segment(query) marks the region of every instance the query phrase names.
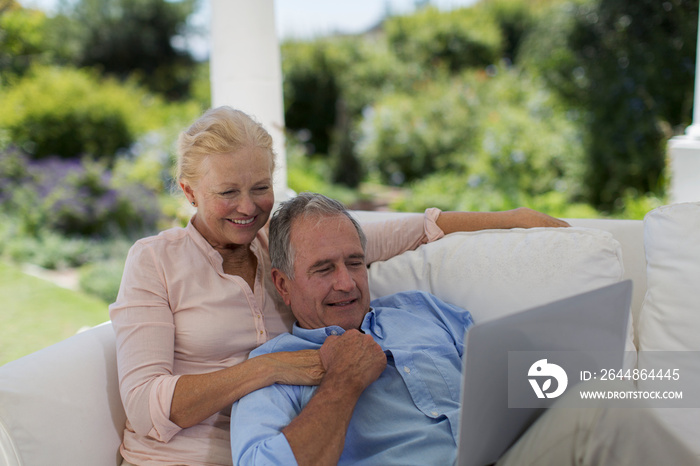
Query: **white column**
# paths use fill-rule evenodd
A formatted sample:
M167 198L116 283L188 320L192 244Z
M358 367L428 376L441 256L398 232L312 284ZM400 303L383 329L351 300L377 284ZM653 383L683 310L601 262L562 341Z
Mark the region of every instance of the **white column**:
M669 198L671 203L700 201L700 27L698 33L698 46L696 54L696 65L692 124L686 130L686 135L672 138L668 145L669 154L670 184Z
M210 0L211 9L210 72L213 107L228 105L254 116L273 136L277 167L274 182L275 195L278 201L288 197L284 128L284 119L281 64L279 44L275 27L274 0Z

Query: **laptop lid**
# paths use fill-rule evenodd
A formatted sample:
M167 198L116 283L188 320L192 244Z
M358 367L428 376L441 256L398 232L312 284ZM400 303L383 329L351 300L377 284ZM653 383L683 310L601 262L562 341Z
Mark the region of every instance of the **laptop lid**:
M473 326L467 333L463 365L460 428L457 464L461 466L481 466L497 462L500 457L559 395L566 388L578 382L578 373L568 375L568 383L549 382L540 386L534 377L528 377L528 368L536 370L548 356L551 362L544 361L545 365L555 363L551 359L566 359L558 362L559 366L574 365L578 368L622 368L630 310L632 282L627 280L615 284ZM567 359L584 358L574 364ZM524 395L528 401L522 405Z

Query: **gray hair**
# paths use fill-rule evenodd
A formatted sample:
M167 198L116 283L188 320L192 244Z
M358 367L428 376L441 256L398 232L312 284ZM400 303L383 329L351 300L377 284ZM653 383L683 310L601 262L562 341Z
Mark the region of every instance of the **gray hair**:
M269 228L269 250L272 267L278 269L287 275L290 279L294 279L294 253L291 243L291 227L294 220L298 218L306 218L310 216L327 217L339 215L344 215L351 220L358 234L364 252L366 248L366 237L356 218L352 217L346 207L340 202L316 193L304 192L289 200L282 203L280 207L272 216Z

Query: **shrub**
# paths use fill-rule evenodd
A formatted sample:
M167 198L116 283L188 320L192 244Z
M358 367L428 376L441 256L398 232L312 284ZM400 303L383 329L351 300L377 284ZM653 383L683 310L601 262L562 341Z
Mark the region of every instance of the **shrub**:
M83 261L79 258L83 258L88 247L85 241L78 239L65 240L62 236L48 233L38 236L22 236L9 239L3 247L5 257L16 263L31 263L47 269L60 269L73 267Z
M360 153L370 172L384 181L400 185L413 182L431 174L455 172L467 180L468 185L485 190L498 190L507 198L516 200L522 195L535 196L554 190L567 193L574 200L581 192L579 181L583 168L580 136L573 114L567 114L555 98L534 78L516 70L503 67L491 67L488 72L468 72L448 83L433 83L416 95L404 94L389 95L377 103L364 122Z
M529 207L556 217L571 218L593 218L600 217L600 213L591 206L584 203L571 202L565 193L554 191L534 196L521 193L510 196L501 190L486 186L475 186L472 179L463 175L451 173L438 173L412 184L410 189L405 191L404 195L390 204L391 208L398 211L411 212L420 212L430 207L438 207L446 211L458 210L463 211L500 211L513 209L519 207Z
M7 211L16 215L20 220L20 233L35 236L43 229L51 229L68 236L101 237L120 235L140 235L152 232L157 229L161 215L156 196L153 192L138 184L127 184L116 187L110 172L101 164L87 160L83 162L53 158L30 162L21 152L8 150L0 154L0 181L5 181L0 188L0 205ZM18 172L21 176L13 177Z
M455 81L444 83L440 82L426 85L419 93L400 93L390 94L379 100L365 116L358 150L367 170L384 182L397 185L412 181L439 170L457 169L464 166L475 149L478 136L479 119L475 109L478 105L479 97L473 86L463 82Z
M472 177L478 177L478 184L496 188L510 198L516 199L520 196L537 196L553 191L565 193L569 200L580 199L582 192L581 180L584 169L584 156L581 130L577 124L576 114L567 112L554 95L537 79L524 72L511 69L503 68L496 70L496 76L484 82L480 89L482 107L479 111L482 131L482 137L476 160L468 169Z
M35 67L29 74L0 96L0 132L6 132L5 137L36 159L41 159L56 156L67 159L79 158L85 156L103 160L111 164L120 151L126 150L138 137L159 122L150 115L159 110L160 102L131 84L119 84L111 80L101 80L89 71L64 68Z
M89 264L80 268L79 275L79 284L81 289L87 293L95 296L108 303L114 303L117 297L123 272L124 264L123 260L112 259Z
M287 141L287 179L289 188L298 193L306 191L321 193L338 200L347 205L353 205L358 199L358 191L350 189L342 185L333 184L328 181L331 168L321 160L317 159L308 158L303 154L303 149L290 138Z

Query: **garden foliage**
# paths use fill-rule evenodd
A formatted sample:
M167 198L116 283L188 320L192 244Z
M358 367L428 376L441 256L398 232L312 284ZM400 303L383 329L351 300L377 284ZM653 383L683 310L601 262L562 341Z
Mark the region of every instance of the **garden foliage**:
M136 141L139 136L161 124L158 113L159 100L131 84L122 84L112 80L100 78L95 72L65 68L36 66L4 93L0 93L0 140L18 147L35 159L40 159L55 156L66 159L80 158L85 156L111 164Z
M78 67L90 67L98 69L103 73L120 79L131 78L151 90L174 100L182 100L189 97L193 78L194 59L184 47L177 48L175 44L183 42L188 30L187 18L194 12L196 0L80 0L61 4L60 14L51 20L49 33L60 38L59 53L71 64Z
M52 230L67 236L98 237L111 237L123 235L135 236L156 231L162 214L154 192L139 184L115 185L111 171L102 164L90 160L49 158L38 160L31 160L19 151L8 149L0 154L0 204L5 212L16 213L19 220L17 234L36 236L44 229Z
M665 151L668 138L684 130L688 126L692 109L698 20L698 0L638 1L615 0L579 1L566 2L551 11L548 23L542 22L530 34L523 62L530 71L542 75L552 89L564 96L569 104L583 113L582 127L586 136L584 141L587 159L584 183L587 188L586 197L593 205L609 209L631 189L639 193L663 194L665 186Z
M581 217L608 214L635 219L664 200L665 141L690 123L699 0L487 0L466 8L442 12L428 5L410 15L390 16L365 34L283 42L282 63L288 150L288 179L292 189L321 191L359 207L377 192L390 193L390 208L417 211L433 205L448 210L503 210L525 205L558 216ZM209 104L208 63L197 64L176 44L181 44L195 0L80 0L63 3L58 14L49 16L10 0L0 5L0 256L50 267L83 266L82 286L107 300L114 295L125 250L133 239L185 221L191 213L170 195L174 139Z
M381 27L363 36L286 43L283 50L287 118L295 134L307 143L309 157L336 159L331 147L346 147L343 167L332 179L354 186L355 165L363 177L414 189L421 178L435 174L458 177L503 200L527 200L552 190L561 194L566 202L586 202L606 212L617 212L630 200L629 193L661 199L665 193L666 141L690 124L699 0L654 1L598 0L489 0L468 8L445 12L429 7L412 15L387 18ZM337 56L354 57L351 67ZM356 53L347 52L349 42L355 45ZM369 63L374 64L371 75L365 74Z

